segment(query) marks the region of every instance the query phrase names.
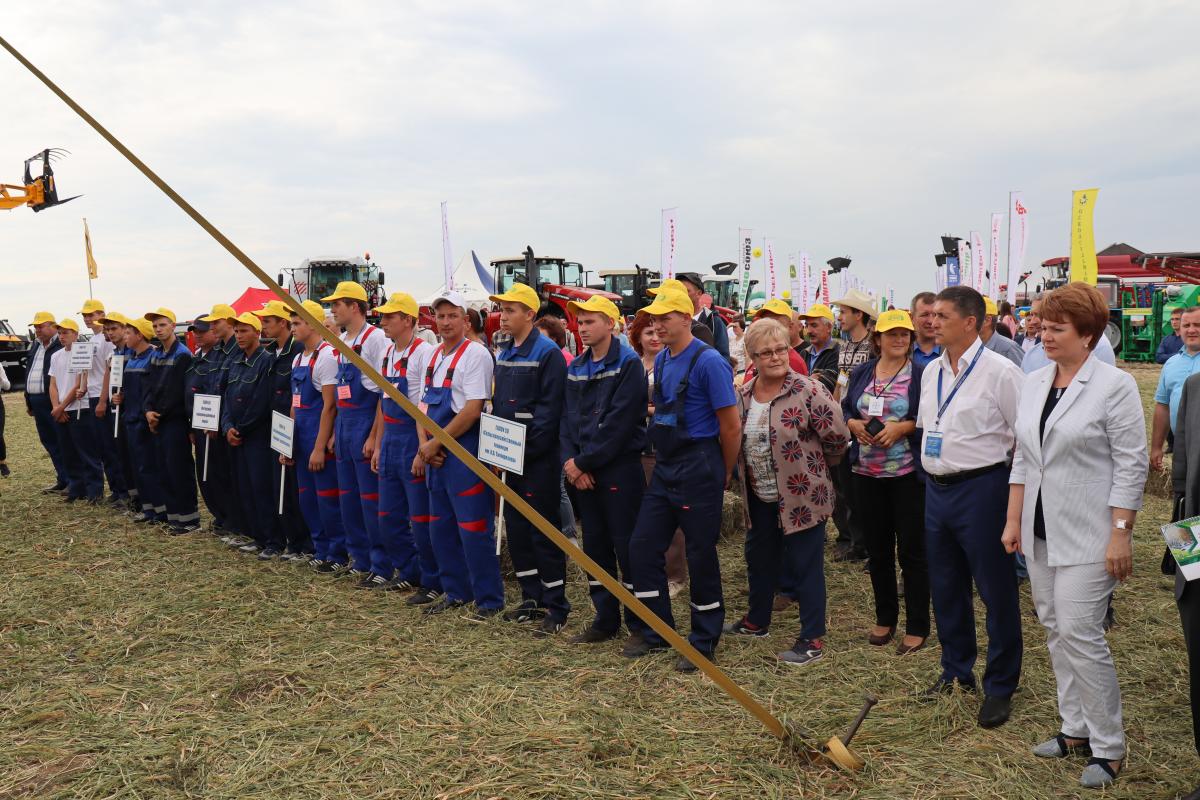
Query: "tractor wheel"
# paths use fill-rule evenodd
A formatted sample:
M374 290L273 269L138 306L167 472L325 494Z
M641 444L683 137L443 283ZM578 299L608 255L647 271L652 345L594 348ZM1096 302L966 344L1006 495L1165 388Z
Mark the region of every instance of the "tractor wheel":
M1105 335L1113 349L1114 353L1118 354L1121 352L1122 330L1114 322L1110 321L1106 324Z

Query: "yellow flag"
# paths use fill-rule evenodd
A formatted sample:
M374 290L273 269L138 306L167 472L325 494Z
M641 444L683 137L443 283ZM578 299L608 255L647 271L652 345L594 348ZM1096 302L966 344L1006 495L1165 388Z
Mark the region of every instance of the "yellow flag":
M1094 188L1073 191L1071 222L1070 272L1072 281L1081 281L1093 286L1097 284L1098 266L1094 239L1093 214L1099 189Z
M85 250L89 279L98 279L98 266L93 256L89 230L87 224L86 219L84 219L85 235Z

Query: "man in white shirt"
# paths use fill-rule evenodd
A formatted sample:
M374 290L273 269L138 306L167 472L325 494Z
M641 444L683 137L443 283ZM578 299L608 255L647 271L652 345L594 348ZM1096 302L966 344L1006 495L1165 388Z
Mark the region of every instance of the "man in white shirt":
M104 323L105 307L101 300L89 299L83 302L81 313L85 324L92 332L92 366L89 372L88 390L89 410L87 414L95 426L100 458L111 494L109 500L114 506L123 506L129 502L128 490L115 436L107 417L108 398L104 395L104 391L110 358L116 349L106 336Z
M937 340L944 354L924 369L918 427L923 431L922 465L926 473L926 537L932 599L942 653L942 675L922 696L930 700L952 691L955 681L966 691L975 691L974 666L977 648L972 589L973 581L987 610L988 650L983 682L985 697L977 719L983 728L997 727L1007 721L1019 677L1023 650L1016 576L1012 557L999 541L1007 517L1009 454L1012 449L1022 374L1012 362L984 347L978 336L985 313L983 297L970 287L956 286L939 293L935 305Z
M88 399L88 372L71 372L70 367L71 351L79 337L79 326L73 319L63 319L58 325L58 336L63 348L51 354L49 376L50 395L54 404L50 414L58 424L59 445L63 455L68 477L66 502L86 499L90 504L98 504L103 497L103 473L100 461L94 421L89 412Z
M33 417L40 442L51 459L56 475L56 483L43 489L43 493L64 493L68 485L68 478L59 443L57 424L51 416L52 402L48 393L49 385L48 374L51 354L62 347L57 338L57 325L54 316L49 311L38 311L31 325L35 336L27 361L25 389L24 395L28 414Z

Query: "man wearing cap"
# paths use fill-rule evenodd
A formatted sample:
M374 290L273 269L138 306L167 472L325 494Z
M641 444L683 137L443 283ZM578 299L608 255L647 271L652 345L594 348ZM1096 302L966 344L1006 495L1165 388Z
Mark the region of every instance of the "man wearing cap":
M871 296L852 288L845 297L837 302L842 340L839 344L838 369L835 396L839 401L848 386L849 376L853 370L873 357L870 332L871 321L878 305ZM833 518L838 531L832 561L865 560L867 556L865 535L861 522L852 512L852 473L849 459L842 459L831 472L835 489L835 508Z
M87 371L76 373L69 370L70 353L79 336L79 326L73 319L62 319L57 327L61 348L51 356L49 374L50 395L54 402L50 415L59 423L59 444L68 474L67 502L86 499L90 504L98 504L103 498L104 477L99 455L99 444L96 440L96 427L88 406L88 382L91 377Z
M370 462L374 445L372 432L381 390L352 363L338 354L337 414L335 426L335 444L342 515L347 548L352 564L349 574L360 579L359 583L364 589L376 584L376 574L388 581L393 571L379 537L378 514L378 477L371 469ZM380 330L366 321L368 306L366 289L355 282L345 281L338 284L333 294L321 299L331 305L331 310L339 326L344 329L341 339L374 368L380 368L389 345L387 338Z
M228 544L244 545L250 542L248 521L244 519L243 512L244 503L240 497L241 488L233 480L232 451L225 437L218 433L212 440L209 456L208 482L210 492L224 499L224 511L223 526L231 535L221 538ZM199 321L211 324L218 340L214 348L214 356L219 369L215 393L224 397L230 366L242 356L234 333L234 324L238 315L232 307L226 304L215 304L209 315L202 317Z
M54 352L61 348L57 333L57 324L53 315L46 311L38 311L31 325L34 332L34 341L27 359L27 365L24 395L28 414L34 418L39 440L52 461L56 476L56 482L42 491L49 493L65 492L68 484L68 478L59 443L57 425L50 412L55 403L49 397L49 376L50 360Z
M567 480L575 487L583 523L583 549L587 555L632 591L633 584L629 555L629 538L635 524L646 485L640 456L645 444L645 410L647 406L647 383L639 356L614 336L621 316L615 303L596 294L583 303L570 302L568 307L576 317L580 338L587 349L568 366L564 406L560 427L560 451ZM596 643L616 637L621 627L621 606L617 599L596 579L589 579L589 591L596 614L590 626L570 641L574 643ZM645 628L634 614L625 612L625 622L631 633Z
M221 409L220 433L231 447L232 481L238 486L243 518L253 541L240 547L241 552L258 555L259 560L270 560L280 555L283 545L276 519L278 498L272 490L272 461L270 445L272 384L270 376L272 361L260 341L261 321L250 312L244 312L236 318L234 327L240 355L229 366Z
M291 387L291 413L294 420L295 463L300 505L313 546L313 557L309 564L316 572L329 573L346 566L348 559L345 547L345 538L339 503L339 492L332 445L336 405L337 363L332 346L322 340L320 332L293 310L291 316L293 334L302 348L292 362ZM301 304L317 321L324 321L324 310L316 301L306 300Z
M413 466L414 475L424 471L430 494L430 537L437 562L444 595L425 607L424 614L436 614L474 602L474 617L484 619L502 612L505 594L495 548L493 493L481 479L454 455L445 451L440 443L420 427L418 454ZM485 402L491 397L493 358L484 345L466 339L468 325L466 303L461 294L452 290L444 292L432 302L441 343L431 358L423 380L422 410L470 453L478 451L479 421Z
M135 474L135 466L132 461L126 427L116 421L110 431L104 424L102 435L112 436L128 498L128 509L136 515L141 513L141 507ZM117 312L107 312L101 320L106 338L113 346L113 357L121 361L123 367L132 352L126 345L128 318ZM98 409L103 408L106 414L115 407L113 400L115 394L120 391L120 386L113 386L111 362L105 368L102 393Z
M185 377L184 396L184 413L189 425L192 421L196 394L219 395L223 354L216 348L220 341L214 323L204 321L204 315L198 315L189 328L194 337L197 347ZM212 480L216 472L213 462L213 452L218 440L217 432L192 428L190 434L194 447L195 478L206 506L213 518L213 533L219 534L228 532L227 524L229 495L218 492L218 481ZM206 456L210 461L207 473L203 466Z
M429 498L424 474L414 474L413 467L419 445L415 419L385 393L379 405L374 430L376 441L372 465L379 477L379 518L380 540L394 571L388 576L378 575L374 587L392 590L416 590L414 605L422 604L441 594L441 583L429 533ZM415 404L421 403L422 381L435 348L415 334L419 310L416 300L408 293L398 292L392 294L386 303L374 309L381 317L381 328L392 343L386 352L381 372L397 389Z
M790 305L782 299L773 298L755 311L753 319L765 318L778 320L788 331L792 339L797 339L795 315ZM801 375L808 375L808 368L806 362L794 346L789 348L788 357L791 370ZM748 382L756 374L752 362L747 368L744 381ZM797 340L794 344L800 344Z
M916 330L913 351L913 363L923 368L936 359L941 355L941 349L936 340L934 304L936 295L932 292L924 291L914 296L911 302L911 317Z
M727 327L723 319L713 308L703 306L701 301L705 293L703 282L699 274L692 272L681 272L677 276L696 311L693 320L709 328L713 336L713 346L725 357L729 358L729 343Z
M106 390L109 364L109 360L115 349L105 334L103 320L105 313L103 303L95 298L84 301L81 313L86 327L92 331L92 364L88 377L88 393L89 409L87 414L94 427L98 452L111 494L109 501L116 506L128 505L129 497L115 437L106 420L108 400Z
M838 344L833 336L834 314L826 304L815 303L801 317L807 337L806 343L800 347L798 351L805 362L809 375L819 381L832 395L837 385L839 350Z
M984 297L986 315L979 335L986 348L1003 356L1020 368L1025 354L1021 346L1008 337L996 334L996 322L999 308L991 297Z
M705 656L713 659L722 629L724 606L716 544L720 529L724 491L737 459L741 441L741 426L729 360L694 339L691 333L692 303L686 294L664 289L641 313L650 314L664 348L655 359L653 405L649 436L655 447L656 461L630 542L630 562L636 596L669 625L673 623L663 559L677 527L682 528L686 545L692 609L690 643ZM639 636L631 636L621 654L634 658L668 647L662 638L648 628ZM675 669L690 672L696 668L681 656Z
M562 471L558 433L561 420L566 364L558 347L534 326L534 316L540 304L536 291L524 284L515 284L508 292L489 298L500 305L500 327L511 339L509 346L497 355L492 403L494 415L525 426L525 451L521 474L509 472L505 481L556 528L560 527L560 478ZM506 506L505 524L512 563L522 590L522 603L505 613L505 620L519 622L541 621L535 634L547 636L561 631L571 607L565 596L565 554L514 508Z
M145 414L145 397L150 381L151 360L156 351L150 344L155 335L152 324L144 317L127 320L125 342L127 352L121 389L113 398L113 404L122 408L120 420L126 434L128 457L133 466L140 507L140 511L133 514L136 523L166 523L165 491L161 475L157 467L154 443Z
M271 300L260 310L251 312L261 320L266 353L271 360L269 379L271 390L271 411L290 417L292 405L292 373L293 363L300 348L291 331L291 309L280 300ZM279 514L277 505L273 521L277 528L276 539L284 543L282 559L309 562L313 558L312 542L299 507L299 496L294 460L281 460L272 449L268 454L268 465L272 478L272 498L280 498L281 490L284 498L283 513Z
M160 308L144 315L152 324L161 348L151 358L151 375L145 399L145 414L155 445L156 463L164 484L168 525L173 536L200 530L192 450L189 438L190 422L185 413L184 390L187 371L192 361L192 354L174 335L176 316L170 309Z

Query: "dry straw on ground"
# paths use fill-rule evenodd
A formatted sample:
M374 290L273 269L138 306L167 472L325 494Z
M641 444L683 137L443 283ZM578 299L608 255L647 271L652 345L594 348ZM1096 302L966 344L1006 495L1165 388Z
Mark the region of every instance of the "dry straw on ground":
M362 592L299 567L239 558L206 534L174 539L141 528L99 509L69 507L38 492L51 475L17 395L6 396L12 478L0 483L0 560L6 570L0 604L0 798L842 798L1056 798L1092 796L1075 787L1082 761L1044 762L1028 756L1028 747L1057 731L1054 688L1041 633L1022 588L1027 658L1012 721L996 731L983 731L974 724L975 699L958 697L923 706L909 697L938 675L937 647L902 659L864 642L871 615L869 582L858 565L829 565L829 656L804 670L781 667L772 656L790 645L797 626L794 607L765 640L723 642L718 655L723 668L787 722L823 740L846 727L868 688L882 698L854 743L869 765L855 776L802 764L709 682L671 672L667 654L632 663L619 658L616 644L581 649L558 639L545 643L502 621L476 625L457 617L423 618L388 595ZM1118 625L1110 635L1121 681L1131 753L1125 773L1107 798L1171 798L1200 781L1188 710L1184 651L1169 581L1157 573L1167 501L1151 496L1137 528L1136 576L1117 593ZM745 611L745 572L737 535L721 545L729 615ZM585 582L572 571L572 632L590 618ZM675 612L686 621L683 597Z

